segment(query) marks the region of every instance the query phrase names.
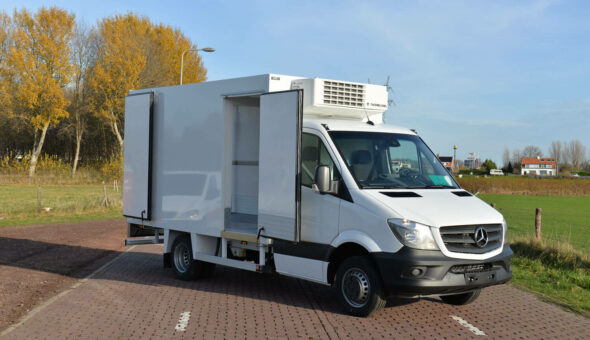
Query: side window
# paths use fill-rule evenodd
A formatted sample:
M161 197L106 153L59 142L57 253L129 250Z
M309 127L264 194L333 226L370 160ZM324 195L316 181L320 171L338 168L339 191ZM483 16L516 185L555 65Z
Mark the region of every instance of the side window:
M313 183L316 169L318 165L328 165L331 169L332 180L339 179L339 174L335 168L334 163L328 151L320 139L316 136L305 133L302 136L302 155L301 159L302 181L301 179L302 185L311 187Z

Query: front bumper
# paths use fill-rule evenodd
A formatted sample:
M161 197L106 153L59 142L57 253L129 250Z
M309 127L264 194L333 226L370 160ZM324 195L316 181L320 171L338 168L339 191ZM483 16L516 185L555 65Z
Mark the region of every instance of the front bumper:
M405 247L396 253L386 253L382 252L372 253L373 257L382 277L385 293L389 296L410 296L441 295L466 292L485 287L504 283L510 280L512 276L510 265L510 259L513 253L510 247L507 243L500 254L485 260L467 260L450 258L438 251L419 250ZM465 272L461 272L463 268Z

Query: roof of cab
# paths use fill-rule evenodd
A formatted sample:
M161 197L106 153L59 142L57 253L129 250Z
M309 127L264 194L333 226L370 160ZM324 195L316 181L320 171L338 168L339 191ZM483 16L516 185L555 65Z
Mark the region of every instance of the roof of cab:
M345 119L321 119L317 118L305 117L303 123L303 127L319 130L324 129L324 124L331 131L358 131L367 132L390 133L395 133L415 135L417 134L415 132L407 128L398 126L383 124L378 124L372 125L359 120Z

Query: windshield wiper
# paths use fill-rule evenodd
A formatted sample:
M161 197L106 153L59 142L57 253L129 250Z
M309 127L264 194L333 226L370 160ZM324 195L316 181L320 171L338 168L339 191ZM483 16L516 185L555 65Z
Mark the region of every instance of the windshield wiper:
M449 188L447 189L452 189L456 188L454 186L442 185L427 185L423 186L409 186L405 188L412 189L444 189Z

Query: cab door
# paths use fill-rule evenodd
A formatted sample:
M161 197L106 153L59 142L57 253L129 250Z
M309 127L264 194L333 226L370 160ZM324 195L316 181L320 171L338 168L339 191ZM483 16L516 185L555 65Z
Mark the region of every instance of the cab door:
M322 195L313 191L311 187L314 182L315 170L318 165L328 165L331 169L332 180L340 180L339 172L333 161L333 159L324 142L320 136L308 133L304 133L302 139L301 185L302 206L301 219L301 240L308 242L329 245L334 238L338 235L339 225L339 215L341 198L335 195L327 194ZM328 259L321 259L325 261Z

